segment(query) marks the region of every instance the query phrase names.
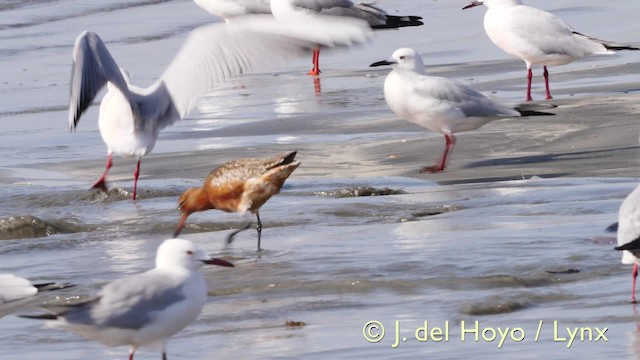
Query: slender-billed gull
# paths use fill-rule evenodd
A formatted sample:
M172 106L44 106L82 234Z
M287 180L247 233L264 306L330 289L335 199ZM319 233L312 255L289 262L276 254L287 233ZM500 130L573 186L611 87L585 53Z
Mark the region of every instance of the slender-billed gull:
M617 234L617 239L618 247L614 248L623 252L621 260L623 264L633 264L632 275L632 295L631 293L632 303L636 302L635 294L636 284L636 279L638 275L638 265L640 261L640 186L639 186L627 196L621 205L619 211Z
M504 51L523 60L526 64L528 81L526 99L531 102L532 65L542 65L547 99L552 98L549 88L549 79L547 66L564 65L590 54L611 54L615 50L640 50L638 47L602 40L577 32L560 18L542 10L524 5L521 0L482 0L474 1L462 9L466 9L485 4L488 8L484 18L484 27L487 34L493 43Z
M341 18L325 19L322 24L305 24L297 22L279 22L269 15L265 16L253 15L228 24L221 23L200 27L192 32L167 68L157 81L147 88L140 88L129 83L126 73L122 72L98 35L91 32L84 32L77 38L73 52L73 65L70 96L69 127L74 130L81 116L104 85L108 83L108 91L100 104L99 123L100 133L108 148L108 157L104 173L92 187L106 190L106 175L112 164L112 153L138 158L134 179L133 200L135 200L141 158L153 149L160 130L185 117L194 106L198 98L208 93L215 86L230 76L245 73L256 66L270 64L306 53L320 44L324 46L347 46L367 41L371 34L371 29L364 23Z
M12 274L4 273L0 273L0 318L9 314L19 309L37 302L39 299L35 296L44 292L69 288L75 286L67 283L55 283L51 282L43 283L33 283L26 279Z
M355 19L367 22L372 29L393 29L402 27L423 25L422 18L418 16L398 16L390 15L382 9L370 3L362 2L356 4L349 0L271 0L271 11L276 18L282 21L302 23L306 24L322 22L322 19L329 17L339 17ZM308 74L311 75L316 75L320 74L319 61L320 47L316 47L313 52L312 60L313 68Z
M385 79L384 88L385 99L388 105L398 116L432 131L442 133L446 141L446 148L438 165L423 168L422 172L439 172L445 169L448 157L455 144L454 134L460 132L474 130L493 120L523 116L540 115L553 115L546 113L511 105L489 97L459 82L441 77L427 75L422 59L414 49L402 48L395 51L389 59L373 63L371 67L386 65L391 65L393 69Z
M218 209L223 211L244 213L248 211L256 215L257 221L258 243L258 251L260 251L262 225L259 215L259 208L274 195L278 193L286 180L301 163L293 160L298 152L294 152L279 155L269 158L254 159L250 158L239 159L228 162L213 170L206 178L201 188L190 188L181 195L179 201L179 210L183 213L177 226L174 236L178 236L183 227L188 216L194 212L212 209ZM227 244L231 243L233 238L237 233L250 227L251 221L246 226L230 234L227 239Z
M197 270L204 264L233 267L231 263L224 260L207 257L204 252L190 241L181 239L170 239L164 241L158 249L155 268L146 272L119 279L108 284L92 299L73 305L44 305L52 314L36 315L23 315L22 317L47 320L49 326L62 328L108 346L129 346L129 359L132 360L135 352L139 347L150 346L161 349L163 359L166 360L166 342L169 337L180 331L197 318L206 302L207 294L207 287L203 274Z

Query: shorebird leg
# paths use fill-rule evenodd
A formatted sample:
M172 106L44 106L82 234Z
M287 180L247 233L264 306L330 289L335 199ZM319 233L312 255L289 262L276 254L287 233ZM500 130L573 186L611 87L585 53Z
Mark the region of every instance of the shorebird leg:
M548 100L553 99L553 98L550 93L549 84L549 74L546 66L543 66L543 74L545 82L546 92L546 99Z
M635 264L634 262L632 273L633 280L632 281L632 303L637 303L635 296L636 288L636 281L638 274L638 264Z
M105 169L102 175L97 181L91 188L92 189L99 189L103 191L107 191L108 189L106 183L106 177L109 170L112 166L112 154L108 154L108 156L106 164Z
M532 101L531 92L532 81L533 75L532 70L529 66L528 70L528 74L527 79L528 79L527 92L526 101Z
M233 237L240 232L249 229L253 223L250 221L247 223L241 228L237 230L228 235L226 242L226 245L230 245L233 240Z
M453 134L449 135L445 134L444 136L446 141L446 145L440 164L423 168L420 172L427 172L431 173L438 172L442 172L446 168L446 164L449 154L452 150L455 144L456 139Z
M132 200L136 200L137 184L138 178L139 176L141 159L138 159L137 165L135 170L134 173L134 186L133 191Z
M256 229L258 234L258 240L257 251L260 252L261 248L260 246L261 242L261 234L262 226L260 218L258 213L256 212L257 221L257 225Z
M318 48L314 48L312 58L313 69L307 73L309 75L316 76L320 74L321 72L319 68L319 59L320 49Z
M162 352L162 360L166 360L168 359L166 353L167 352Z

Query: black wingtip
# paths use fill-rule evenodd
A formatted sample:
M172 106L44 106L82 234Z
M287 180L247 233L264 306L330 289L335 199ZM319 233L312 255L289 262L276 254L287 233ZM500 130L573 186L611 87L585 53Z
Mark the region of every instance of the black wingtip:
M23 318L29 319L44 320L57 320L58 318L58 316L54 314L41 314L37 315L18 315L18 317Z
M76 286L76 284L64 283L56 283L50 282L52 283L45 283L33 284L33 286L37 288L40 291L52 291L64 289L71 288Z
M613 233L617 232L619 223L617 222L608 226L605 230L607 232Z
M375 29L391 29L403 27L416 26L420 26L425 24L421 21L423 17L417 16L400 16L386 15L386 23L381 25L373 25L372 28Z

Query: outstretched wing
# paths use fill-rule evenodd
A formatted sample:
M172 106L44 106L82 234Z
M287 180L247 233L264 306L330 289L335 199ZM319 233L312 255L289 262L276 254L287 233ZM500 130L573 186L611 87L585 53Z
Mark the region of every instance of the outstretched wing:
M306 53L311 49L320 46L330 47L351 45L364 42L371 36L371 30L363 20L331 18L316 24L308 24L301 22L281 22L270 16L255 15L243 17L227 24L222 23L204 26L194 30L189 36L156 85L160 97L165 98L168 92L171 108L164 111L164 115L159 117L157 127L163 128L186 116L199 98L211 91L215 86L231 76L245 73L259 66L273 65Z
M90 105L97 94L104 86L108 82L112 83L126 95L128 92L127 84L118 66L113 58L100 38L96 33L85 31L77 37L73 52L73 62L70 87L69 112L69 127L73 130L77 125L82 114Z

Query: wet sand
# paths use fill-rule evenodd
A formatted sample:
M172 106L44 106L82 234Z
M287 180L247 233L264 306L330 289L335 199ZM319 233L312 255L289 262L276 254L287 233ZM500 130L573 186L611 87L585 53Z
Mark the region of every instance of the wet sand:
M348 127L330 126L321 121L301 124L299 118L269 120L226 127L197 135L205 137L262 136L270 134L322 134L329 141L332 134L369 134L358 140L345 142L312 142L301 144L275 144L263 146L239 147L150 155L143 160L143 176L148 179L185 178L202 178L217 165L238 157L255 157L295 150L303 164L296 172L296 178L405 176L428 180L441 184L448 184L527 179L533 177L635 177L640 175L639 130L640 95L619 93L606 96L577 96L563 99L537 102L558 106L547 111L557 115L516 118L494 121L475 131L458 134L456 145L445 172L432 174L422 173L418 170L440 158L444 145L443 137L395 117L385 111L380 119L351 123ZM73 171L91 178L100 173L101 161L83 161L73 163ZM118 159L119 166L113 168L111 174L114 178L129 179L133 161ZM375 137L371 140L370 134L396 133L389 137Z

